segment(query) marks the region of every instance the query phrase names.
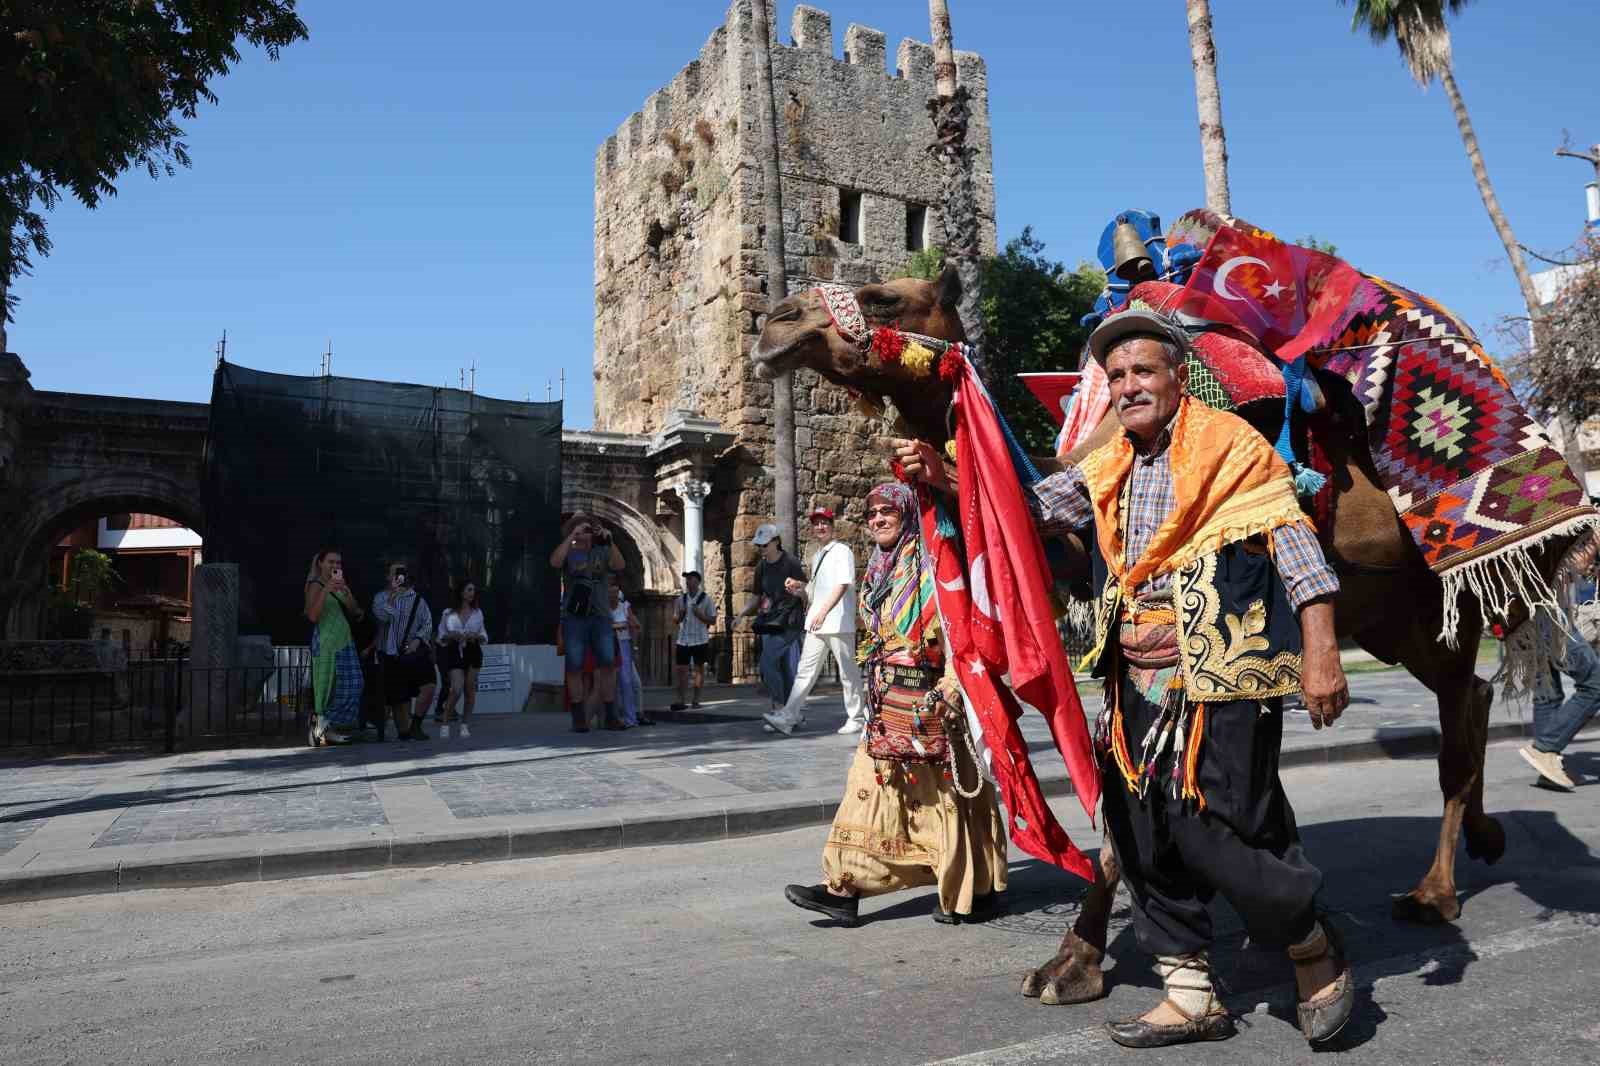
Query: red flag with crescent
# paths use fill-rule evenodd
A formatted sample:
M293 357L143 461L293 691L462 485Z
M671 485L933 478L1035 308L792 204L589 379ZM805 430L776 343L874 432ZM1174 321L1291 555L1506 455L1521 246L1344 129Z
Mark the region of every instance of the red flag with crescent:
M1049 591L1049 567L990 395L967 366L960 368L954 402L960 506L960 545L941 535L929 494L923 490L922 528L934 562L938 604L944 620L948 653L982 730L1014 842L1026 852L1089 880L1094 870L1047 805L1018 723L1025 702L1043 713L1084 810L1093 820L1101 784L1083 711L1057 629Z
M1178 309L1196 317L1234 325L1255 336L1282 361L1291 362L1322 339L1336 318L1344 311L1361 275L1345 261L1315 250L1286 243L1266 232L1223 226L1210 240L1179 300Z

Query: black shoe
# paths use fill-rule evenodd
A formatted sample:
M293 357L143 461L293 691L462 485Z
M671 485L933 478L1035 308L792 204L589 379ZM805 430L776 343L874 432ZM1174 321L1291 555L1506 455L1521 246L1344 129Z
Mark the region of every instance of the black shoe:
M682 711L687 709L685 704L678 702L670 704L670 710L675 711Z
M944 911L936 898L932 916L936 923L949 925L982 923L995 916L1000 906L1000 893L993 891L973 897L971 913L963 915Z
M837 896L827 891L824 885L807 886L791 884L785 887L785 896L792 903L802 908L822 914L849 928L859 925L858 898Z
M1145 1021L1139 1017L1107 1022L1106 1029L1116 1043L1127 1048L1154 1048L1193 1042L1218 1041L1232 1037L1236 1032L1236 1026L1230 1014L1219 1008L1212 1012L1175 1025L1161 1025Z
M638 718L637 724L641 726L656 726L656 721L648 716L641 714Z
M409 734L409 739L417 741L426 741L430 739L430 735L424 732L420 724L414 724Z
M630 728L627 724L619 720L611 720L606 723L605 728L611 731L623 731Z
M413 739L411 735L407 732L401 732L397 731L395 739L398 742L406 742Z

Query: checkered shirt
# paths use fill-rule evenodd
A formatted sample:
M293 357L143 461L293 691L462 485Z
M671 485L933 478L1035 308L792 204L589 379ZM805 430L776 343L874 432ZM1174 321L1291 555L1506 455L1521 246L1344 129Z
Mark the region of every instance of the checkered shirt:
M1124 528L1126 559L1138 560L1176 503L1170 463L1170 433L1165 433L1152 454L1135 456ZM1293 609L1298 610L1309 601L1338 592L1339 584L1307 522L1278 527L1268 535L1269 548ZM1091 524L1094 516L1086 481L1076 465L1047 477L1033 486L1027 500L1041 534L1049 536L1078 531ZM1161 574L1147 581L1135 593L1141 598L1153 598L1170 586L1171 574Z

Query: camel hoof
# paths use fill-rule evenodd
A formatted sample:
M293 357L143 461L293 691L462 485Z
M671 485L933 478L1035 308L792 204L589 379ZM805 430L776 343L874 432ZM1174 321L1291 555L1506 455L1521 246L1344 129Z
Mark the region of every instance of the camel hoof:
M1039 971L1035 970L1025 975L1021 983L1021 994L1027 998L1039 998L1048 980Z
M1039 995L1040 1002L1047 1005L1070 1005L1090 1002L1102 998L1105 994L1103 971L1098 967L1088 968L1076 968L1067 975L1047 982Z
M1468 857L1475 859L1480 859L1489 865L1495 864L1505 853L1507 842L1505 831L1497 819L1485 816L1480 819L1468 820L1464 827L1465 844Z
M1461 908L1458 900L1453 895L1434 900L1424 899L1416 891L1397 897L1392 902L1392 916L1394 920L1427 925L1446 924L1454 921L1459 917Z

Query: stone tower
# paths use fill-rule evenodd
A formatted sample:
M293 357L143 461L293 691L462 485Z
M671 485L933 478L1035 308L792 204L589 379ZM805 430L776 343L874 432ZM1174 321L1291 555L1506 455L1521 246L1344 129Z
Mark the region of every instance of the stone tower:
M748 356L767 305L757 106L751 60L751 0L736 0L697 58L606 139L596 158L594 390L596 430L634 434L657 434L681 411L717 422L737 441L718 461L705 507L707 585L734 610L743 605L756 555L748 537L773 513L771 384L755 379ZM926 153L933 134L925 103L933 95L933 49L923 42L904 40L888 66L885 37L877 30L851 24L837 57L829 13L803 5L794 12L790 45L773 44L773 77L778 115L789 292L827 280L855 285L898 277L915 249L941 245L939 172ZM854 528L866 489L887 476L887 463L866 447L873 433L842 391L803 370L794 381L800 512L819 502L841 512L839 532L865 559ZM994 196L986 69L979 55L957 52L959 77L973 95L971 133L986 252L994 251ZM657 509L666 519L679 502L663 494Z

